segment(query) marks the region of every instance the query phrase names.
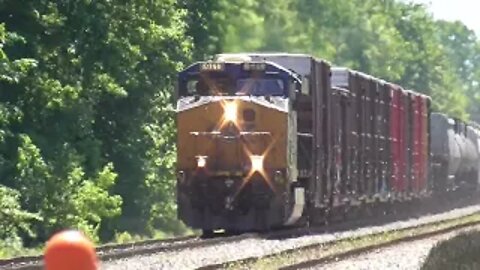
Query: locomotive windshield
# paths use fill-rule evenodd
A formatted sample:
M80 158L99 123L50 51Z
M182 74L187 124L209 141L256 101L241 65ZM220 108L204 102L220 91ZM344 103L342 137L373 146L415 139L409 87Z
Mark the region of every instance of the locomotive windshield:
M193 95L207 96L222 95L226 95L233 96L231 95L241 96L245 95L260 96L264 96L268 95L273 96L281 96L285 95L285 87L282 79L274 78L248 78L234 79L232 78L215 76L215 77L200 76L199 78L193 78L189 80L186 85L186 95L190 96Z
M249 78L247 79L243 79L237 80L236 89L236 95L247 95L262 96L269 95L276 96L280 96L284 94L284 85L282 80L278 79L264 79L266 78L258 79Z
M272 96L289 97L289 91L293 82L299 82L297 77L290 71L283 68L273 63L257 62L234 63L214 62L197 62L186 69L179 74L179 79L178 92L179 96Z

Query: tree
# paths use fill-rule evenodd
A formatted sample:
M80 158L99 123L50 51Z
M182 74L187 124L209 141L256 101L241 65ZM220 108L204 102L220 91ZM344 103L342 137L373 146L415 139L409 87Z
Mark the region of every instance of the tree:
M480 44L474 32L466 27L463 23L457 21L455 22L440 21L436 22L439 31L437 31L439 41L443 46L450 63L452 66L452 72L455 72L459 79L459 84L464 92L469 97L469 101L468 111L476 122L480 122L480 95L478 90L480 79Z
M128 1L121 5L108 1L0 1L0 18L11 33L21 42L4 46L5 53L11 57L20 59L27 58L35 59L37 66L18 84L4 86L9 94L2 95L0 101L15 106L21 116L16 123L6 126L9 135L1 153L8 162L2 181L8 186L22 190L22 207L41 214L45 221L36 225L40 241L53 231L66 226L76 226L84 228L93 235L100 231L107 238L117 230L144 231L157 204L174 205L174 179L172 169L174 158L171 96L175 73L191 55L192 41L185 37L186 25L184 21L186 11L177 7L176 1ZM160 171L171 172L159 179L162 188L149 189L149 180ZM172 210L159 219L174 219ZM118 217L121 200L123 215Z
M8 127L13 122L18 121L21 117L21 113L15 105L0 101L0 200L0 256L2 256L2 251L7 250L19 250L22 246L21 234L33 236L34 234L30 226L31 221L41 220L39 216L28 212L22 209L20 203L20 196L19 192L3 185L2 181L10 164L8 158L4 153L7 140L11 133ZM4 24L0 24L0 97L9 94L5 91L6 86L15 84L24 79L30 69L36 66L36 62L31 59L19 59L11 60L3 50L4 45L13 42L18 38L13 34L6 31Z
M31 229L30 223L34 220L38 221L42 220L39 216L28 212L21 209L19 200L20 196L19 192L1 185L0 186L0 258L7 254L1 254L5 252L19 251L22 247L22 240L19 235L26 234L32 236L35 234Z

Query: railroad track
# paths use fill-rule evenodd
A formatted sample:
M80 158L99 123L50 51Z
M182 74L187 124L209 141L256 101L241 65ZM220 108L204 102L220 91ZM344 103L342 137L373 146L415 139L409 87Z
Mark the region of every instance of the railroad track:
M449 220L445 220L413 226L409 226L396 230L388 230L359 236L350 238L344 238L311 244L300 247L289 249L263 256L254 256L236 260L215 264L206 265L197 269L203 270L226 269L254 269L259 268L289 270L304 269L318 266L323 264L348 258L375 250L392 246L406 242L430 238L435 236L470 228L474 228L478 229L480 224L480 211L475 214L469 215L460 219L456 218Z
M350 230L363 227L374 226L409 218L416 217L427 214L438 213L456 208L480 203L479 196L470 196L458 201L443 200L443 206L439 206L437 201L433 200L429 203L423 203L424 207L420 209L413 204L413 209L407 205L402 211L394 214L377 216L375 218L367 217L351 219L331 224L327 226L304 228L295 228L287 229L265 233L251 233L229 236L219 236L212 238L203 239L198 236L189 236L177 238L158 240L149 240L138 242L123 244L110 244L97 247L97 253L101 261L108 261L137 256L193 248L197 248L210 246L233 242L248 239L272 239L293 238L299 236L325 234ZM29 270L43 269L43 256L25 256L4 260L0 260L0 269ZM215 269L225 264L208 266L205 269Z
M196 240L197 236L186 236L186 237L158 240L148 240L139 242L120 244L109 244L100 246L96 248L97 253L99 257L106 260L131 256L133 250L148 252L146 250L160 250L192 242ZM0 260L0 269L42 269L43 265L42 264L43 256L25 256L13 258L12 259Z
M178 250L193 248L204 247L248 239L261 238L284 237L289 237L296 234L300 235L305 233L306 229L295 228L265 233L246 233L237 235L225 236L219 234L211 238L203 238L196 235L167 239L157 239L121 244L108 244L97 247L96 251L98 258L102 261L116 260L124 258ZM0 260L0 270L39 270L43 269L43 255L37 256L25 256L2 260Z
M395 245L404 242L423 239L470 227L478 227L480 224L480 211L474 213L466 214L461 217L447 218L442 220L424 223L399 229L384 230L355 237L340 238L307 245L272 253L264 256L253 256L241 259L206 265L197 269L205 270L218 269L249 269L264 268L268 266L266 269L301 269L352 256L376 249ZM469 197L465 197L461 200L456 201L432 199L427 206L422 209L414 208L405 208L402 212L395 215L386 215L373 220L366 218L351 220L334 224L328 226L299 229L294 234L300 236L307 235L316 235L332 233L346 232L355 229L374 226L379 226L399 221L422 216L428 214L434 214L444 212L469 205L478 205L480 202L477 192ZM382 237L382 235L390 233L399 235L385 241L376 241L371 244L355 246L352 248L349 244L328 255L328 247L335 246L339 243L354 241L362 241L368 238ZM278 257L281 261L284 257L292 256L297 258L301 258L303 254L311 250L317 250L322 248L322 252L315 257L297 262L277 265L271 260ZM264 261L258 265L256 263L260 261ZM439 202L443 205L438 206ZM417 229L421 232L416 233ZM324 247L327 247L326 252Z
M281 270L291 270L304 269L324 264L349 258L376 250L394 246L403 243L430 238L441 235L453 232L461 232L468 228L478 229L480 224L480 220L476 221L472 221L445 227L439 229L428 231L417 233L419 234L408 235L408 231L414 230L415 228L401 230L397 233L405 236L394 237L391 239L382 241L374 242L370 244L363 245L349 249L323 257L316 258L278 268Z
M248 238L255 237L255 234L242 234L244 235L228 236L223 236L207 239L203 239L200 237L194 235L176 238L167 239L151 240L122 244L111 244L100 246L96 248L97 254L100 260L103 261L113 260L135 256L151 254L159 252L163 252L191 248L200 247L235 241ZM3 260L0 260L0 269L25 270L38 270L43 269L43 256L26 256Z

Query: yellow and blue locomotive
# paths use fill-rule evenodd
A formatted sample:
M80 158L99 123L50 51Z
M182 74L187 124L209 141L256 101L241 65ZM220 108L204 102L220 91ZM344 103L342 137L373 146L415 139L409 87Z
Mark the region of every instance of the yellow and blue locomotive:
M253 61L248 56L236 55L224 55L213 61L196 63L179 73L177 109L177 149L178 153L177 168L178 216L189 226L207 231L222 229L237 231L262 229L293 223L299 218L303 209L303 189L295 191L293 184L297 179L297 153L296 114L292 107L291 98L300 86L299 78L292 72L270 61Z

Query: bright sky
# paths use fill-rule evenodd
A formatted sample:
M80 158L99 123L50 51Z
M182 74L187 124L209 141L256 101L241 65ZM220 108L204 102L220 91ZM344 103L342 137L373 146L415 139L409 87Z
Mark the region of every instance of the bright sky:
M402 0L408 2L422 3L427 5L429 9L433 14L436 19L440 19L452 21L459 20L461 21L471 29L476 31L478 37L480 35L480 0Z

